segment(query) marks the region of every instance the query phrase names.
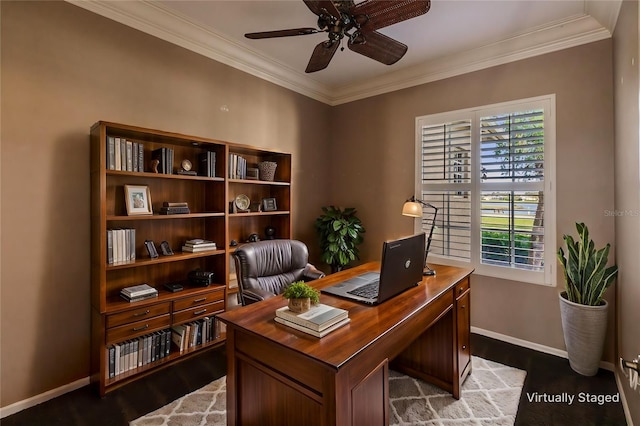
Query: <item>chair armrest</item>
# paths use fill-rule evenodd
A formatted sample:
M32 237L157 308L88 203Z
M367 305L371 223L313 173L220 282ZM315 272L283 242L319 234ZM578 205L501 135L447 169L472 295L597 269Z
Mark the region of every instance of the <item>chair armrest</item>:
M251 289L243 290L242 293L246 303L247 304L253 303L271 298L277 296L273 293L262 289L253 288Z
M310 281L325 277L325 274L314 266L308 263L303 272L303 277L305 281Z

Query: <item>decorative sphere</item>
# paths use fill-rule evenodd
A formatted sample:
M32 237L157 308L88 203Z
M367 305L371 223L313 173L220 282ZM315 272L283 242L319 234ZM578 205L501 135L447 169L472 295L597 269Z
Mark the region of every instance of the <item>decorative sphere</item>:
M274 239L276 230L275 229L273 226L266 226L264 230L266 239Z

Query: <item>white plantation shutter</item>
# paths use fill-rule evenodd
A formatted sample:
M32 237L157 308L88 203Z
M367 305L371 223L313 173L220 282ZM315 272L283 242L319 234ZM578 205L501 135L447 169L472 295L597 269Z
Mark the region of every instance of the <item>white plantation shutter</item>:
M438 208L438 213L429 253L470 261L471 252L471 200L470 196L472 167L471 154L471 119L464 119L446 123L420 126L420 136L421 142L420 155L422 188L420 192L422 199ZM433 219L433 210L425 207L422 222L422 231L429 233Z
M430 251L431 261L454 264L465 263L475 266L476 272L486 275L542 284L554 284L555 276L553 269L555 254L553 246L544 241L555 242L555 197L551 181L555 175L555 119L554 115L555 97L551 95L532 99L421 117L416 118L417 176L416 196L439 208ZM416 231L429 232L433 217L433 210L425 207Z
M543 271L544 265L544 109L535 109L484 116L480 117L480 154L481 174L480 191L481 210L481 263L486 264L533 271Z

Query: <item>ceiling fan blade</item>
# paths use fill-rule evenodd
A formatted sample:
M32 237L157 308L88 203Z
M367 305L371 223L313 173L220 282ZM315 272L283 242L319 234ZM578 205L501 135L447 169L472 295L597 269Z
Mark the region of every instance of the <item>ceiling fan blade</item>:
M330 0L303 0L309 9L315 14L319 16L324 13L325 10L334 17L339 19L341 15L338 9L334 3Z
M339 41L329 42L325 41L318 44L315 48L310 59L305 72L310 73L318 71L326 68L334 55L339 46Z
M372 31L425 14L430 10L430 0L366 0L356 5L350 9L350 13L355 17L356 21L360 24L363 31Z
M365 43L353 43L349 40L348 45L349 49L355 52L363 55L387 65L392 65L402 58L407 51L408 47L402 43L376 31L362 33Z
M295 29L291 29L271 31L250 33L245 34L245 37L251 39L259 39L281 37L304 35L317 33L322 31L314 28L297 28Z

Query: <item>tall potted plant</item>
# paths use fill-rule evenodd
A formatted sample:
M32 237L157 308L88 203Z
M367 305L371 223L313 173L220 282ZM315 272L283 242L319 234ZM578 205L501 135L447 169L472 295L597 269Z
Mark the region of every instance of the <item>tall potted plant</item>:
M315 227L318 234L323 261L331 266L332 273L342 270L346 266L352 261L359 259L359 250L358 245L362 243L365 230L360 219L356 215L357 212L355 208L346 208L343 210L334 206L322 207L323 214L318 217L315 222Z
M583 223L576 223L578 234L577 240L566 234L563 238L567 248L567 253L560 247L558 251L558 258L563 268L565 281L565 291L560 294L560 304L563 332L570 365L573 370L585 376L591 376L597 373L602 354L607 325L608 303L602 297L605 291L613 282L618 272L617 265L607 267L610 244L596 251L594 242L589 239L589 232L587 226Z

